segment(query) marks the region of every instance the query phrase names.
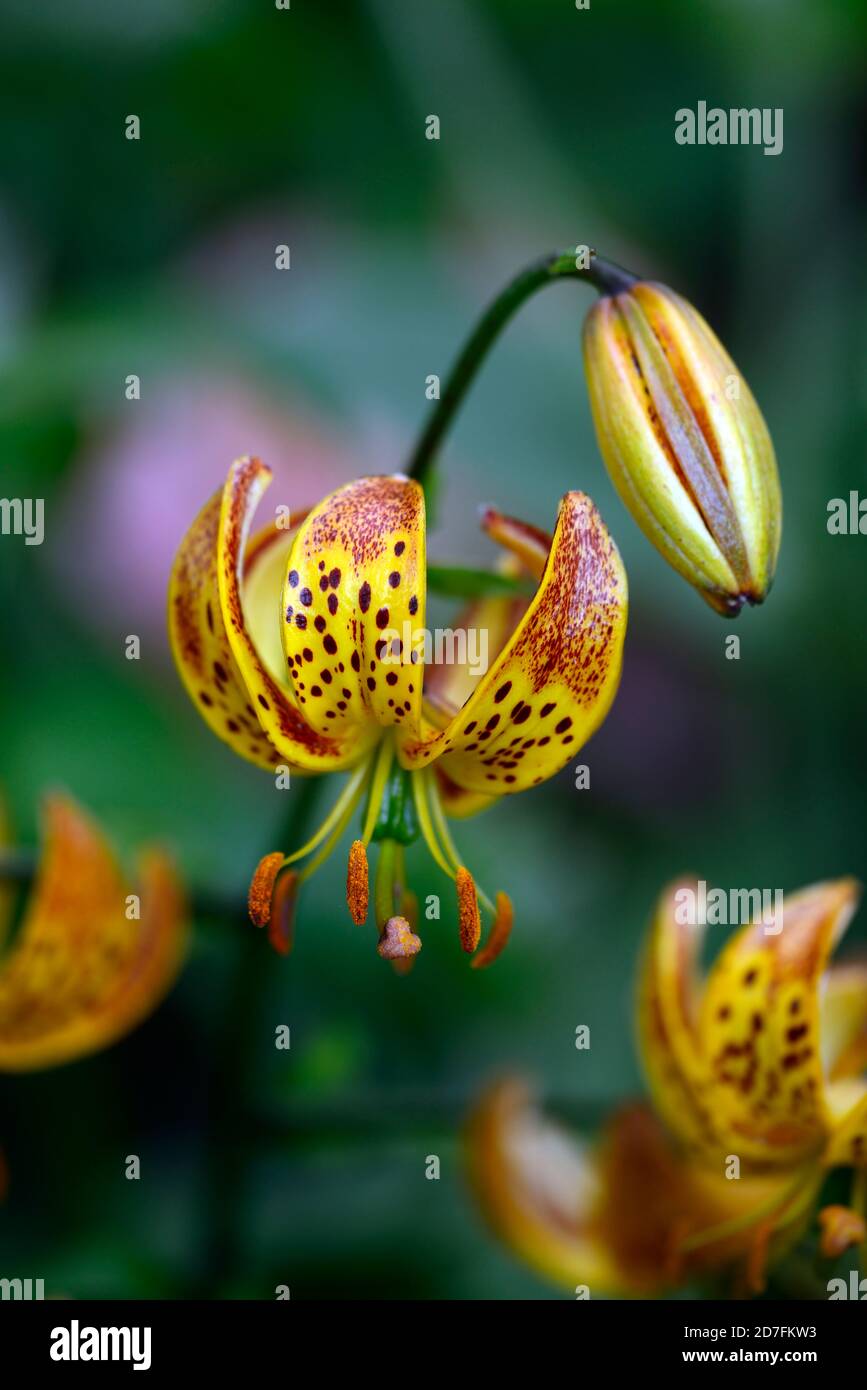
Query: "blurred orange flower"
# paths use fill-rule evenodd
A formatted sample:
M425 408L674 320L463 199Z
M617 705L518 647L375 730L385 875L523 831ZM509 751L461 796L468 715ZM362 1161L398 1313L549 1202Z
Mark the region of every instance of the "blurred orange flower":
M760 922L736 932L702 983L697 975L702 929L679 920L677 883L661 897L639 974L638 1036L655 1108L638 1104L614 1114L597 1146L586 1147L536 1111L524 1083L505 1080L485 1094L470 1119L468 1147L471 1174L481 1205L502 1238L540 1272L564 1286L586 1285L593 1293L645 1295L674 1287L693 1276L734 1270L743 1289L761 1290L767 1263L778 1259L806 1229L828 1168L856 1167L856 1205L860 1203L867 1157L867 1027L867 963L828 967L829 957L849 923L860 893L852 879L815 885L786 899L782 932L768 935ZM833 1256L864 1237L863 1213L835 1206L822 1213L822 1252Z
M68 796L53 794L45 802L45 845L22 925L0 962L0 1071L19 1072L56 1066L104 1049L141 1023L156 1007L176 979L181 963L186 933L184 896L167 854L153 849L141 855L139 891L130 893L113 854L99 827ZM0 920L0 941L8 931L8 912Z

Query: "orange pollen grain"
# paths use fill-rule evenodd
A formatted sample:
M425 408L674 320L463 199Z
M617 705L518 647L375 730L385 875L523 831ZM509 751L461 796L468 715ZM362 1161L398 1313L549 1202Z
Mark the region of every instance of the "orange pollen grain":
M513 907L509 898L504 892L498 892L496 899L496 915L484 947L474 958L471 963L473 968L485 968L495 961L506 946L511 934L514 916Z
M473 877L465 867L458 867L456 877L456 884L458 900L459 932L462 949L470 955L478 948L481 932L481 922L477 896Z
M421 949L422 943L420 938L413 933L407 920L399 916L393 916L386 924L377 946L377 951L381 958L393 961L401 961L416 956Z
M266 926L270 922L272 894L276 878L284 859L283 852L273 852L263 857L258 864L251 881L248 896L248 910L251 921L258 927Z
M357 925L363 925L367 919L369 899L369 874L366 850L362 840L356 839L351 846L349 854L347 878L347 902L353 922Z

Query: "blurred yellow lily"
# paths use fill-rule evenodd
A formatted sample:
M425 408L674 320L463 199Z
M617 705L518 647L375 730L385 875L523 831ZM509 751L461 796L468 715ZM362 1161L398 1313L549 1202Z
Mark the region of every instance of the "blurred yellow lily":
M68 797L53 794L45 803L45 846L23 923L0 962L0 1071L16 1072L53 1067L104 1049L134 1028L157 1006L177 976L184 942L184 902L174 870L166 855L154 849L141 857L139 893L129 895L112 852L97 825ZM0 923L0 942L9 930L6 917Z
M669 563L690 582L718 612L735 616L745 602L760 603L771 587L780 543L782 503L774 450L765 421L745 381L715 334L691 304L666 286L627 277L616 293L604 293L587 315L584 332L584 357L594 423L601 452L619 494L643 531Z
M478 600L461 621L487 630L493 664L478 676L465 663L424 671L426 594L425 513L422 487L402 475L361 478L332 493L290 530L273 523L248 540L253 513L272 475L260 461L247 458L233 464L224 487L204 508L181 543L170 582L169 625L175 659L189 695L212 730L241 756L272 772L281 765L299 773L349 772L348 781L325 820L306 845L286 856L280 850L263 858L251 887L251 917L268 928L276 949L288 950L296 889L328 855L363 802L361 832L351 851L346 895L354 921L365 922L368 909L367 846L380 844L374 901L381 956L404 963L421 947L403 867L403 849L421 833L439 867L456 882L462 946L474 953L481 931L479 899L494 918L490 941L475 961L487 964L500 949L511 923L511 906L503 893L495 906L478 889L453 844L445 818L472 815L500 796L536 785L560 771L605 718L619 681L627 610L626 581L619 555L591 500L576 491L562 499L553 538L492 511L485 514L484 527L539 584L528 603L511 595ZM309 856L300 873L290 867Z
M676 883L660 899L641 967L638 998L638 1037L655 1109L638 1104L614 1116L596 1147L584 1147L536 1111L525 1085L506 1081L489 1091L472 1116L469 1132L470 1169L479 1200L499 1235L540 1272L566 1287L587 1286L592 1295L658 1293L698 1276L734 1270L742 1289L760 1290L767 1264L779 1258L805 1230L828 1168L856 1167L856 1205L862 1205L867 1157L867 1081L859 1075L867 1066L867 964L827 965L854 911L859 891L853 879L816 885L786 898L783 931L769 936L761 923L736 932L702 983L697 972L702 929L680 923ZM864 1238L864 1213L834 1206L822 1212L822 1251L831 1256Z

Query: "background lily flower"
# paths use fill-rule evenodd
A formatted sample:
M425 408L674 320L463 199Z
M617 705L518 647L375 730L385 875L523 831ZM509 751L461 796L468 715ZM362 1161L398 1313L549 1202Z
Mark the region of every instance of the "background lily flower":
M867 965L828 966L829 957L852 917L859 890L853 880L816 884L786 899L783 930L775 936L752 924L735 933L702 983L696 975L702 930L679 922L675 884L660 899L639 973L638 1036L655 1109L639 1104L615 1114L595 1147L578 1144L566 1131L538 1113L523 1082L504 1081L486 1093L470 1120L468 1153L473 1184L486 1215L506 1242L542 1273L569 1288L585 1283L593 1294L647 1294L674 1287L693 1276L735 1270L742 1289L761 1290L766 1265L778 1259L806 1229L827 1171L839 1165L867 1169L867 1057ZM821 1214L823 1253L834 1255L863 1238L863 1212L833 1206ZM729 1176L732 1157L739 1159L739 1177Z
M617 293L602 295L587 315L584 331L584 357L596 434L606 465L625 505L656 548L719 612L734 616L746 602L759 603L765 598L773 578L781 535L781 495L774 450L765 421L745 381L712 330L690 303L664 285L637 280Z
M17 1072L56 1066L104 1049L134 1028L153 1011L174 982L180 966L185 934L185 910L182 893L171 862L161 850L142 854L137 888L138 914L116 860L98 826L68 797L54 794L45 800L45 846L22 924L0 963L0 1071ZM0 940L9 929L6 917L0 924Z
M360 479L330 494L292 530L271 524L248 541L252 516L271 475L256 458L234 463L225 486L204 508L181 543L170 584L169 621L175 659L189 694L209 726L240 755L270 770L283 764L299 773L349 772L348 781L322 825L305 846L284 858L276 853L263 859L251 889L251 916L262 926L269 920L277 877L304 856L312 856L298 878L308 877L337 843L358 806L363 803L362 830L349 859L348 902L354 921L364 922L368 908L367 846L375 839L381 847L374 897L377 924L392 954L404 941L407 955L418 951L415 933L392 926L407 896L402 850L421 833L437 863L456 883L462 944L471 954L480 942L479 898L495 919L495 937L502 942L512 910L502 893L496 907L477 889L452 842L445 815L465 815L489 805L494 797L537 785L560 770L603 721L617 689L626 621L626 581L619 555L590 499L572 492L562 500L553 538L491 512L485 526L539 582L533 599L518 609L511 594L475 610L489 625L491 665L476 677L464 665L433 681L430 700L424 699L426 580L424 496L420 485L400 475Z

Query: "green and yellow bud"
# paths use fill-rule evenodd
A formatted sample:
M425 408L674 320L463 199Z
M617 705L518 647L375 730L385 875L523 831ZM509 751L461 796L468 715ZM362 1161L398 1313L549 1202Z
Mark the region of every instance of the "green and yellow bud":
M745 381L707 323L687 301L662 284L624 279L614 292L603 294L587 316L584 332L584 354L593 416L600 448L615 486L640 527L664 557L719 613L736 615L745 602L761 603L773 579L781 532L781 495L774 451L766 423Z

